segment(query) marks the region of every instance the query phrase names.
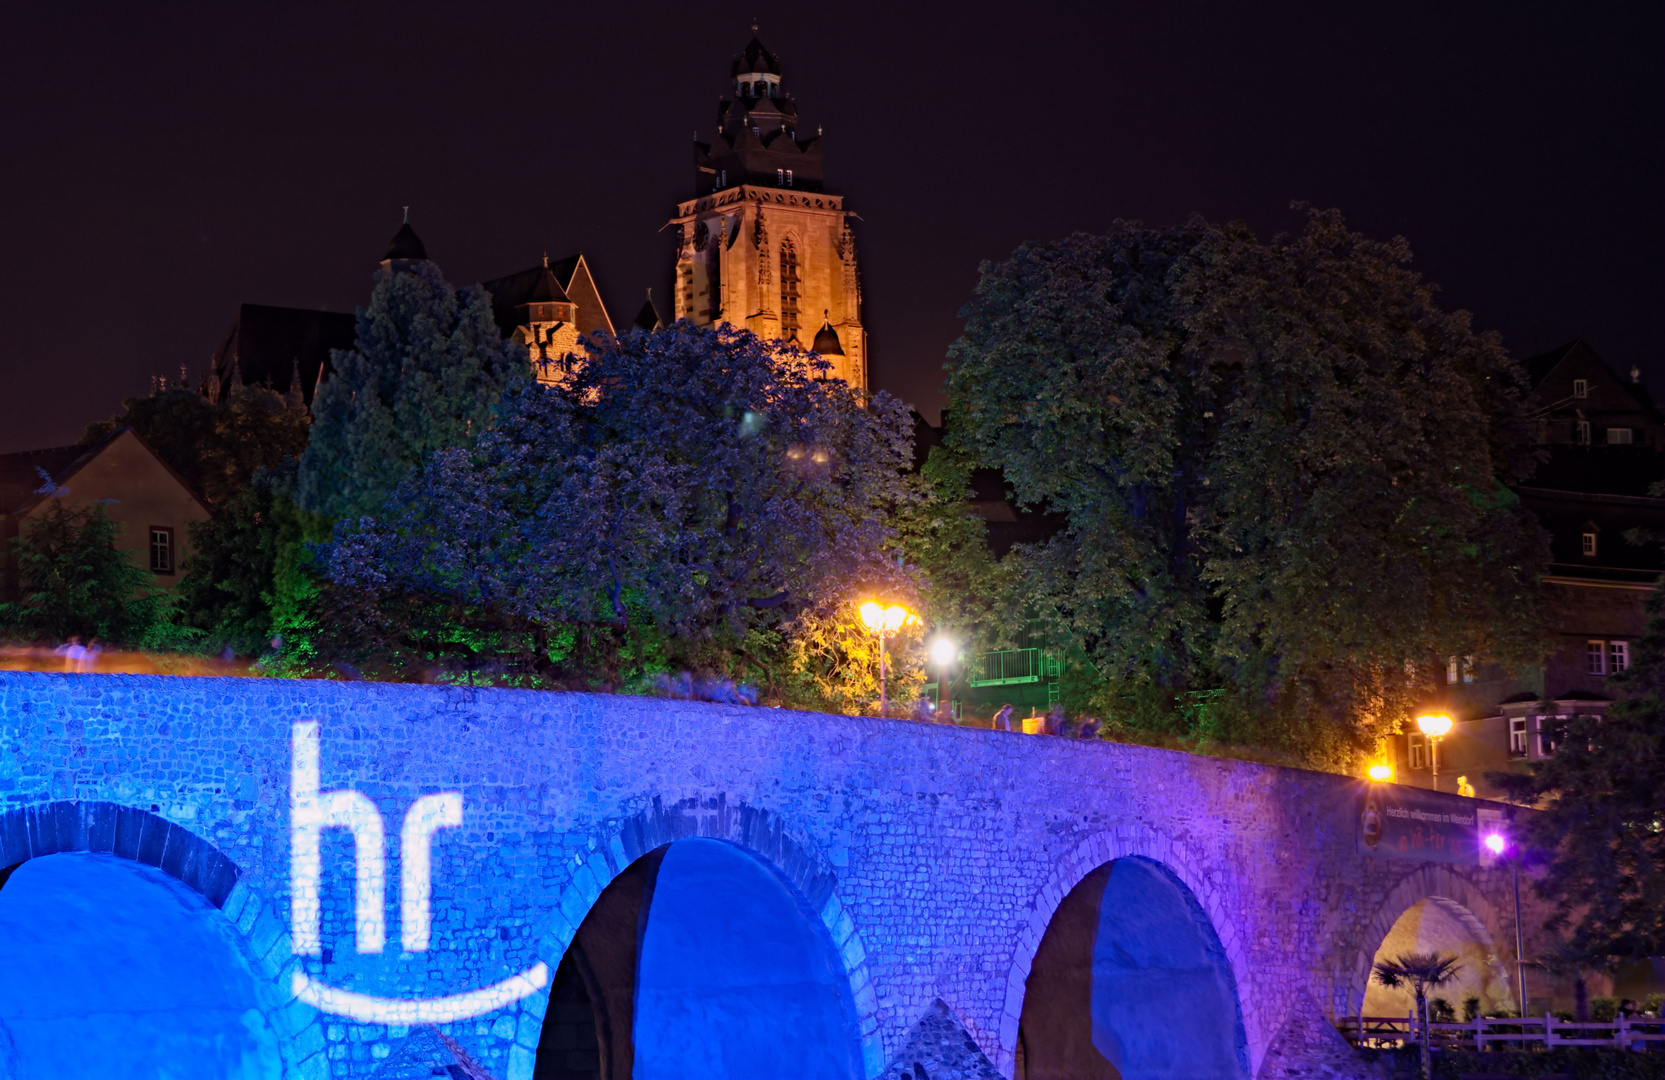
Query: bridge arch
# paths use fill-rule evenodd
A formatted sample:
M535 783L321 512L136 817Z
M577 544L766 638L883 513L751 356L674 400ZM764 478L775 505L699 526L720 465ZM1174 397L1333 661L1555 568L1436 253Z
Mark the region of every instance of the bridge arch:
M205 839L153 812L106 801L54 801L0 813L0 929L10 942L13 975L35 966L61 974L24 993L0 993L0 1055L13 1054L24 1070L97 1067L104 1075L131 1075L149 1063L131 1061L126 1017L137 1014L147 1037L156 1035L155 1012L171 1009L186 1022L169 1029L176 1037L160 1048L172 1076L327 1077L324 1054L300 1052L312 1039L323 1049L315 1012L291 1004L286 971L291 961L287 934L232 861ZM76 1055L74 1062L39 1056L61 1054L66 1046ZM12 1035L6 1039L6 1013L15 1014ZM13 987L35 986L25 975L12 981ZM82 974L73 981L60 977L65 970Z
M1016 1070L1020 1028L1028 982L1047 932L1066 900L1094 875L1119 862L1140 867L1143 883L1161 893L1163 883L1173 890L1170 894L1188 910L1187 918L1209 952L1224 961L1221 973L1227 982L1232 1005L1236 1006L1235 1028L1230 1035L1240 1072L1251 1076L1266 1048L1248 1037L1255 1031L1252 1000L1239 993L1247 967L1242 940L1219 891L1210 878L1200 873L1186 849L1158 831L1143 827L1133 831L1095 834L1082 841L1058 861L1049 882L1034 896L1029 923L1019 932L1007 985L1004 1007L998 1021L996 1053L990 1055L1004 1074L1012 1077Z
M1413 869L1395 884L1355 942L1345 993L1346 1012L1360 1011L1371 991L1370 980L1372 965L1391 939L1404 939L1398 947L1408 950L1418 931L1417 922L1437 923L1435 946L1451 952L1440 941L1448 938L1467 966L1484 966L1485 971L1472 973L1497 989L1483 998L1483 1006L1489 1008L1504 996L1513 1004L1510 979L1498 943L1509 940L1503 933L1496 908L1476 883L1446 865L1429 863Z
M562 979L560 967L585 920L611 886L641 888L630 884L630 877L651 863L654 873L672 845L691 840L712 841L741 853L786 889L829 960L841 968L843 1005L850 1043L858 1049L860 1060L855 1066L866 1075L876 1075L884 1066L884 1051L878 1029L878 1005L864 945L854 923L838 895L836 871L824 856L776 813L718 796L712 799L687 798L670 804L656 796L647 807L594 833L587 851L571 857L568 880L559 888L550 927L539 939L539 954L557 974L550 987L522 1001L522 1029L539 1030L559 1002L551 1001ZM536 1064L536 1050L516 1050L508 1071L510 1080L532 1077ZM585 975L586 988L593 994L600 989Z

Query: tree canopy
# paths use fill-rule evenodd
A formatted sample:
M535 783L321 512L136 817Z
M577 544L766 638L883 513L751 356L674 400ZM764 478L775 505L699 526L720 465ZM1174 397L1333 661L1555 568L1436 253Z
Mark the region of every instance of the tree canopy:
M122 526L110 518L101 503L65 503L61 492L52 495L41 515L25 523L20 534L9 542L11 559L17 574L16 600L0 603L0 625L6 632L33 640L62 640L70 636L132 642L147 632L157 617L157 601L151 590L151 575L129 560L130 551L117 548Z
M905 585L891 518L919 497L908 469L910 425L903 405L880 393L869 403L813 356L733 330L704 329L681 323L654 335L636 333L606 346L560 387L521 382L506 389L494 422L474 447L438 451L395 492L382 516L341 523L328 555L329 577L339 591L336 618L348 638L420 662L477 652L487 634L519 670L558 674L575 635L637 641L646 630L672 650L715 640L742 644L749 633L846 600L855 588Z
M476 287L454 291L434 264L423 259L378 280L367 308L358 309L355 349L332 351L333 375L321 385L312 405L312 430L297 474L296 497L303 510L334 519L378 512L385 497L435 449L469 445L487 426L503 389L531 372L523 346L501 340L486 290Z
M1019 502L1065 514L1062 533L1014 553L1018 592L1097 666L1101 708L1113 714L1156 701L1172 718L1188 693L1224 691L1237 739L1297 749L1316 759L1343 760L1367 744L1421 692L1435 659L1455 654L1526 663L1536 658L1536 575L1546 553L1543 536L1506 487L1531 471L1523 376L1494 334L1475 333L1465 312L1446 312L1414 271L1405 241L1374 242L1348 230L1337 212L1312 212L1302 233L1262 242L1241 225L1218 226L1199 220L1164 230L1118 222L1107 234L1022 246L1005 262L985 266L948 368L949 441L979 463L1001 468Z

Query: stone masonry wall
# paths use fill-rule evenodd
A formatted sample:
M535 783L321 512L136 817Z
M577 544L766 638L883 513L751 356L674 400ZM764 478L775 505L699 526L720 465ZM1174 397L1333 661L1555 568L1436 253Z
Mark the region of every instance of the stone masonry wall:
M95 803L135 808L229 859L242 873L221 904L271 988L268 1014L285 1039L291 1077L367 1077L407 1055L420 1028L351 1023L295 1001L290 978L298 967L335 985L384 996L436 997L493 984L543 961L551 972L600 889L636 857L682 835L725 837L773 862L816 910L849 973L868 1076L879 1075L940 998L999 1070L1011 1075L1025 977L1051 913L1074 884L1102 863L1132 854L1162 862L1191 892L1211 922L1236 980L1252 1075L1297 1075L1314 1019L1358 1010L1372 953L1399 914L1428 895L1446 896L1471 912L1507 968L1515 935L1508 871L1361 856L1355 848L1358 784L1345 778L1136 747L871 719L611 696L352 683L0 673L0 813L89 815ZM352 950L351 845L342 830L325 831L324 960L292 956L289 915L290 724L321 722L321 787L357 789L377 802L387 831L388 952L366 958ZM425 954L399 951L399 823L414 798L443 790L463 793L464 822L433 839L432 945ZM547 990L485 1016L438 1027L491 1076L530 1080ZM68 825L0 835L6 862L75 846ZM1529 899L1527 955L1535 951L1537 914ZM185 881L209 855L180 855Z

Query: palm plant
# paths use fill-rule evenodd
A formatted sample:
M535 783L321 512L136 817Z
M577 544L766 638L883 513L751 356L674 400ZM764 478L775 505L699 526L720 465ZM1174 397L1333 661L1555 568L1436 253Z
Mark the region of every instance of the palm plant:
M1456 955L1435 952L1431 953L1402 953L1391 960L1377 961L1373 966L1373 974L1378 984L1391 989L1409 985L1414 993L1421 1034L1420 1056L1422 1076L1426 1080L1431 1077L1431 1054L1428 1021L1427 990L1445 985L1453 979L1461 969Z
M1608 970L1613 965L1613 958L1596 949L1561 940L1555 942L1549 950L1535 958L1535 964L1552 977L1572 980L1574 994L1574 1019L1581 1023L1590 1021L1590 1007L1587 982L1587 976L1592 973Z

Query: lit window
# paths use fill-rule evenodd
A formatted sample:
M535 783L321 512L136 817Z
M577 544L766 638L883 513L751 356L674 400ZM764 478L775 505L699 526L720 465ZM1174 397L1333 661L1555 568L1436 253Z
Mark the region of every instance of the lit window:
M1588 397L1588 381L1584 379L1575 379L1573 382L1573 397L1581 399Z
M1418 733L1411 733L1408 739L1408 767L1413 770L1428 768L1427 747L1427 740L1425 735Z
M1607 650L1605 641L1597 640L1587 641L1587 675L1602 676L1607 674L1606 663Z
M1457 657L1453 656L1448 658L1446 679L1448 684L1454 684L1458 682L1460 665Z
M777 186L785 186L785 169L777 169Z
M170 574L174 572L173 528L152 526L150 530L150 568L154 573Z
M1608 646L1608 674L1617 674L1624 671L1628 666L1628 641L1609 641Z
M1584 532L1582 535L1582 554L1587 557L1594 557L1597 553L1598 549L1597 544L1597 534L1594 532Z
M785 185L788 187L792 187L794 182L793 171L789 169L785 171Z
M1633 443L1633 428L1606 428L1606 442L1611 445L1629 445Z
M1509 717L1509 754L1513 757L1524 757L1527 753L1527 720L1525 716Z
M1591 442L1591 424L1587 421L1580 420L1576 422L1576 442L1580 445L1589 445Z
M1555 751L1563 735L1564 718L1552 715L1548 715L1539 717L1539 757L1550 757Z

